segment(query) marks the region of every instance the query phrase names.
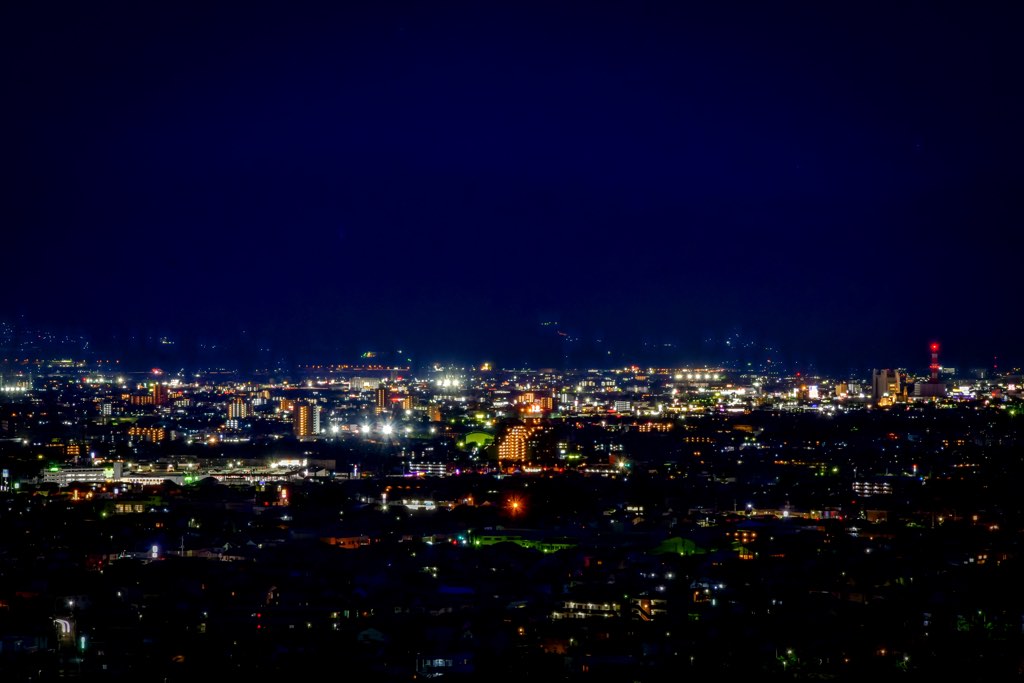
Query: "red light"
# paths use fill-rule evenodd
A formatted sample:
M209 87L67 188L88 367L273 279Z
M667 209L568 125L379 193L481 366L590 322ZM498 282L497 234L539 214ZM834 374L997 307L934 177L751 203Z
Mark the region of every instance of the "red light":
M931 346L931 351L936 352L939 350L939 344L937 343L932 343Z

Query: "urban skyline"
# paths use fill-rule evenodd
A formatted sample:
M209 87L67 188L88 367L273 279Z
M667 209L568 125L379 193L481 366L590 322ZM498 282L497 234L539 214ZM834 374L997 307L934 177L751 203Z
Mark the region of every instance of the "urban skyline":
M213 675L264 681L321 672L326 662L344 661L347 673L384 681L539 676L545 680L673 682L682 673L776 680L933 680L940 674L974 682L1020 678L1024 600L1019 584L1024 510L1018 488L1024 465L1024 375L946 372L933 345L925 374L878 368L867 378L834 378L705 367L558 371L438 366L423 372L374 364L306 367L294 374L249 376L229 370L124 372L120 366L57 361L4 368L0 393L0 671L19 680L129 681L152 675L171 682Z

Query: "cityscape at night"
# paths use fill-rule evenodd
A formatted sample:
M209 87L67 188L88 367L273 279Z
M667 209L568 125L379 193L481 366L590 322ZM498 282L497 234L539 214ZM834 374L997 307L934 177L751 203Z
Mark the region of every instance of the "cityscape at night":
M5 84L0 311L0 681L163 681L323 679L496 681L877 680L986 682L1024 680L1024 324L1019 302L1024 259L1024 90L1018 87L1024 5L921 4L353 2L333 3L6 3L0 10L0 68Z
M755 675L770 679L859 680L866 676L932 677L952 673L966 680L1004 680L1020 676L1024 638L1024 593L1020 587L1024 426L1024 377L1020 369L944 367L938 341L922 345L920 368L877 368L855 377L723 366L501 369L487 365L409 367L374 362L299 366L246 374L222 367L188 370L122 368L120 361L5 358L0 383L0 529L0 665L18 680L180 680L213 673L262 680L315 672L342 657L347 673L389 680L539 675L546 679L661 681L684 675Z

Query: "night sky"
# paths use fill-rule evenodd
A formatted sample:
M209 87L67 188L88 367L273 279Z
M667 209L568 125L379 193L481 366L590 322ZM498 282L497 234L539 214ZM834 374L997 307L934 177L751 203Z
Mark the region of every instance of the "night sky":
M928 366L927 343L940 340L945 364L988 366L1022 362L1021 286L1024 206L1024 6L1019 3L647 3L345 2L324 3L5 3L0 15L4 96L2 314L125 339L167 334L186 345L211 341L343 361L367 351L512 366L656 360L681 364L740 346L748 358L775 357L811 368Z

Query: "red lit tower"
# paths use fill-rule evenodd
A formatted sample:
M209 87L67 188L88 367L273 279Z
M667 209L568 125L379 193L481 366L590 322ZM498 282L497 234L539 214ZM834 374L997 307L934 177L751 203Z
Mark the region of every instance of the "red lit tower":
M938 356L940 345L936 342L932 342L929 346L931 356L930 369L930 379L926 382L918 382L914 384L914 396L925 398L940 398L946 396L946 387L939 377L940 369Z

